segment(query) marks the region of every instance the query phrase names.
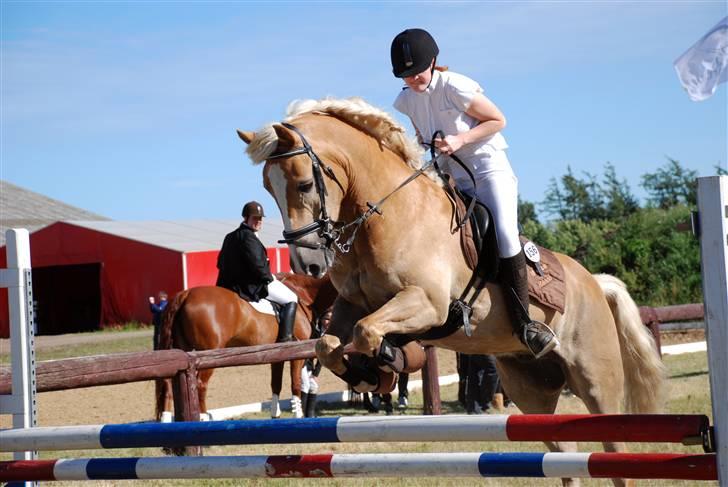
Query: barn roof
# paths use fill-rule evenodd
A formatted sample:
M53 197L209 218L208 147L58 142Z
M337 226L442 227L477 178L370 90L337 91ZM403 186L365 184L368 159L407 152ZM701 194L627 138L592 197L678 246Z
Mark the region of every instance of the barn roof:
M183 252L191 252L215 250L219 250L226 234L238 227L241 220L229 219L197 219L195 220L178 220L174 221L164 220L136 221L66 221L65 223L172 250ZM283 224L279 221L266 218L259 236L264 245L269 248L282 246L276 242L282 238Z
M4 180L0 180L0 246L5 246L5 232L10 228L25 228L32 232L60 220L108 220L108 218L73 206L13 184Z

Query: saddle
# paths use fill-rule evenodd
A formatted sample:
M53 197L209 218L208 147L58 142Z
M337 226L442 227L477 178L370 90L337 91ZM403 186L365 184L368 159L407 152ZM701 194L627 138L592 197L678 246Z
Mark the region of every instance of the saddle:
M462 250L469 268L484 281L494 281L497 275L499 261L495 228L493 224L490 210L479 201L471 202L474 198L461 192L455 188L453 188L457 196L455 213L458 222L467 216L466 208L473 203L473 209L468 218L460 228L460 241Z
M461 246L468 265L474 274L486 282L498 282L497 278L500 259L497 244L496 234L490 211L484 204L476 200L468 221L460 228ZM564 269L562 265L551 251L535 244L521 234L520 239L528 266L529 295L545 306L563 313L565 301ZM471 203L472 197L463 193L451 186L456 196L456 215L466 215L466 209Z

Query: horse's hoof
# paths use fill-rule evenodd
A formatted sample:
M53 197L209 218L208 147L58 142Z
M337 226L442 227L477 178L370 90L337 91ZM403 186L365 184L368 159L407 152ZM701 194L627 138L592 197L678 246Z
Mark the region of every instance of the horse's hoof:
M315 349L318 359L323 365L325 367L337 373L341 374L345 372L346 368L343 361L344 357L344 349L339 338L332 335L325 335L316 342Z
M186 452L184 448L182 447L164 447L163 446L162 451L165 455L172 456L186 456Z
M382 337L370 332L369 329L357 324L354 328L353 344L356 350L361 353L371 357L375 356L381 345Z

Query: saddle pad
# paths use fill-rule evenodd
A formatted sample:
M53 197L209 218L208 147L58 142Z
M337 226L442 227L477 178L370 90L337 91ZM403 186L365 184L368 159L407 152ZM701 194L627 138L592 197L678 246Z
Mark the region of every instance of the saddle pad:
M260 313L267 314L275 316L275 312L273 306L270 301L266 299L263 299L259 301L249 301L249 304Z
M528 263L527 268L529 288L529 295L534 298L540 303L561 313L564 313L565 299L565 284L563 267L556 257L551 251L540 246L536 246L538 249L541 257L540 262L544 275L540 276L536 271L536 266L530 259L526 259ZM522 243L528 240L521 238Z

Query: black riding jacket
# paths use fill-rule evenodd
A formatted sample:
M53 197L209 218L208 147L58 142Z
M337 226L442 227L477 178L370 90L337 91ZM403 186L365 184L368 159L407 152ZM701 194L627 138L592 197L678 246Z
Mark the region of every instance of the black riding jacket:
M218 257L217 266L219 272L216 285L236 292L244 298L250 301L257 301L264 298L268 295L267 286L273 280L265 247L252 229L243 222L237 229L226 235Z

